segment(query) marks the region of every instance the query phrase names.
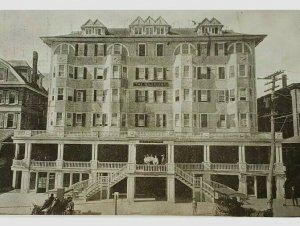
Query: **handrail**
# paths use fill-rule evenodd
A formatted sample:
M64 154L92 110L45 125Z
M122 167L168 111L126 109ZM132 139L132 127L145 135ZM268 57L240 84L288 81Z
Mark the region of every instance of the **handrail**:
M64 161L63 166L63 167L68 168L90 168L91 164L90 166L90 162L74 161Z
M185 172L181 169L179 167L175 167L175 173L179 175L180 176L189 183L193 186L193 176Z
M30 164L32 168L33 167L56 167L56 161L41 161L31 160Z
M119 178L120 177L124 176L126 174L127 166L126 164L125 166L118 170L119 171L113 172L113 173L109 175L109 183L111 187Z
M182 169L183 170L187 170L191 171L196 170L204 170L204 164L202 163L176 163L176 166Z
M127 162L99 162L98 160L98 169L119 169L127 165Z
M165 165L154 165L140 164L136 164L136 171L147 172L166 172L167 170L167 165L163 164Z
M233 192L235 192L237 191L223 184L213 181L204 181L207 183L211 185L214 189L219 188L224 188L229 190Z
M230 170L234 171L239 169L239 164L237 163L211 163L211 170L227 170L232 171Z

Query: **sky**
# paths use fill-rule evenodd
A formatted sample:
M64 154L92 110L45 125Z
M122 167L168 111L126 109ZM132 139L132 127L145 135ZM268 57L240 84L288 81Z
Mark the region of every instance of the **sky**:
M300 11L208 11L162 11L158 10L152 11L128 11L124 10L114 11L68 11L64 10L58 11L26 11L0 11L0 58L7 60L27 60L30 65L32 64L32 53L34 50L39 52L39 59L38 66L40 71L44 73L49 73L50 65L50 50L48 46L41 41L40 37L58 35L68 34L74 31L80 31L80 26L90 19L95 20L97 18L109 28L119 28L126 27L138 16L145 18L149 16L156 18L161 15L172 27L194 27L193 21L200 22L205 18L210 18L215 17L224 25L224 29L230 29L236 32L251 34L265 34L268 36L256 47L256 76L261 77L268 75L278 70L285 70L288 77L288 84L300 81ZM264 95L264 85L265 81L257 80L257 90L258 96Z

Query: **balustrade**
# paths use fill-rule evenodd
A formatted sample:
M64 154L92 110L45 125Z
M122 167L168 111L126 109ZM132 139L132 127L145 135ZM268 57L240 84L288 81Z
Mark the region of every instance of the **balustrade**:
M90 168L90 162L84 162L68 161L64 161L63 166L65 168Z
M127 165L127 162L98 162L98 169L119 169Z
M234 171L239 170L239 166L238 164L224 163L211 163L211 170L229 171Z
M56 161L38 161L32 160L30 166L33 167L45 167L50 168L48 167L55 168L56 166Z
M167 170L167 166L165 165L154 165L140 164L136 164L136 171L149 172L166 172Z

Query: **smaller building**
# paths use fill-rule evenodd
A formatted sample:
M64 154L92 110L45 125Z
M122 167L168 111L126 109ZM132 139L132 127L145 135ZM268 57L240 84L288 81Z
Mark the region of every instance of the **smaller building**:
M289 196L290 190L291 185L295 185L299 193L300 191L300 83L295 83L288 85L286 81L286 76L283 76L282 81L282 88L275 92L276 98L274 101L274 106L276 114L275 119L275 132L282 132L284 139L282 143L283 159L286 170L287 185L286 190L287 195ZM257 102L258 110L258 128L260 132L266 132L270 131L271 94L269 94L258 98Z
M44 76L37 70L38 56L37 52L33 52L33 64L32 68L25 60L18 60L6 61L0 58L0 189L11 185L11 173L10 168L14 154L14 145L11 138L13 134L14 130L24 130L29 129L42 130L46 128L47 102L47 92L42 85Z

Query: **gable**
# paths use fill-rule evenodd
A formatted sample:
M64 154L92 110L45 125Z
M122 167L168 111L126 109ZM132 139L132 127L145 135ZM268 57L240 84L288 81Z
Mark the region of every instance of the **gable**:
M0 84L26 84L22 77L18 74L12 66L5 61L1 59L0 60L0 73L3 73L3 80L0 80ZM1 75L2 77L2 74Z

